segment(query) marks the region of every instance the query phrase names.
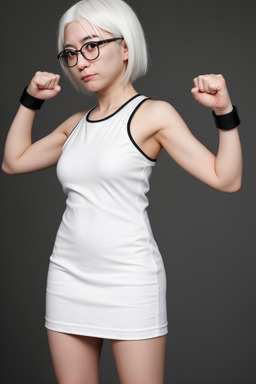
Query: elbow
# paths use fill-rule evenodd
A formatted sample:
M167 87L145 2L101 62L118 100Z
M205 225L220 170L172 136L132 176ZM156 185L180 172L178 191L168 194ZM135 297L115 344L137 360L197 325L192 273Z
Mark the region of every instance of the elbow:
M8 165L5 161L3 161L1 167L2 171L5 173L9 175L14 175L18 173L16 172L15 171L15 170L9 166Z
M241 189L242 185L242 180L238 180L240 181L236 184L234 189L233 192L237 192Z
M232 187L224 191L224 192L229 193L234 193L238 192L241 188L241 185L237 186L239 185Z
M226 186L220 189L220 191L228 193L235 193L239 191L241 189L242 185L242 181L240 180L238 180L238 181L232 184L233 185Z
M1 166L2 171L7 174L12 174L12 173L8 167L6 166L4 162L3 162Z

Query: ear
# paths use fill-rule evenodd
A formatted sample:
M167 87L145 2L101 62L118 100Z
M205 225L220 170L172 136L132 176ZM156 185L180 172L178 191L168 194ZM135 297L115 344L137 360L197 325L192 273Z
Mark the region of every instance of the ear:
M123 60L126 61L128 60L128 55L129 57L128 52L128 48L126 44L125 40L122 40L121 46L122 48L123 56Z

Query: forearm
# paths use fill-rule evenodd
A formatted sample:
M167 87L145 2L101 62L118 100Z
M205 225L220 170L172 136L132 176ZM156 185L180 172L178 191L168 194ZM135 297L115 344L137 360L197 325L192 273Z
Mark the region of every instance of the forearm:
M215 171L218 178L221 189L227 192L232 192L236 191L240 189L242 177L242 153L240 140L238 130L239 129L235 128L230 130L225 131L223 130L219 130L219 147L215 162Z
M15 168L15 164L26 150L31 146L32 142L31 135L32 127L35 115L35 111L27 108L21 105L18 110L16 115L12 123L6 139L2 168L6 172L11 172Z

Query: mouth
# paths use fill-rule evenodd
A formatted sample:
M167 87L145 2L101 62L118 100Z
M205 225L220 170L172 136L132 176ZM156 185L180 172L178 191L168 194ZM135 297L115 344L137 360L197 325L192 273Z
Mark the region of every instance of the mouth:
M84 81L88 81L92 79L95 75L93 74L89 74L82 76L81 80Z

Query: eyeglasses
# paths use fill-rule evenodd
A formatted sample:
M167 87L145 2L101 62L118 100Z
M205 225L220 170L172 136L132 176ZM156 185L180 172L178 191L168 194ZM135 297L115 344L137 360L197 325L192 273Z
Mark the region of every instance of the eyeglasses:
M78 62L78 53L80 52L85 59L89 61L92 61L98 58L100 54L100 50L99 46L103 44L118 40L122 40L125 38L119 37L115 38L106 39L101 41L91 41L86 43L78 50L70 49L66 49L59 53L57 57L62 65L63 65L70 68L76 66Z

